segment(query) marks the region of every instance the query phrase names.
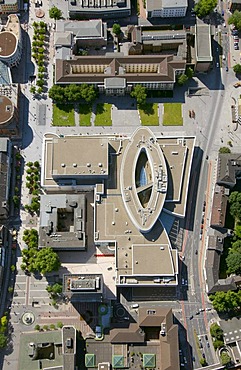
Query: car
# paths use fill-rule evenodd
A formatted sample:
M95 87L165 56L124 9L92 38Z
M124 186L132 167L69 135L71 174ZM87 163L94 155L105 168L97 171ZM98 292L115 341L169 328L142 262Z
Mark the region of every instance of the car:
M210 348L210 345L208 341L207 343L207 347Z
M180 366L183 367L186 365L184 363L180 363Z
M189 281L185 280L185 285L188 286L188 282Z
M233 37L234 40L239 40L239 37L236 33Z
M199 237L200 240L202 240L202 234L200 234Z
M223 25L224 29L226 27L226 23L224 21Z
M203 206L206 207L206 201L204 199Z
M224 11L223 9L221 14L222 14L223 17L224 15Z
M183 357L184 363L187 364L187 360L186 357Z
M205 205L203 205L203 212L205 212ZM217 65L218 66L219 66L218 62Z
M235 45L234 48L235 50L239 50L239 46L237 45Z
M208 337L206 333L205 338L207 341L208 339Z
M227 73L229 70L227 65L225 69Z
M199 312L203 312L205 310L203 308L199 308Z
M224 56L223 54L222 59L225 60L226 58L225 54Z
M188 318L191 320L192 320L194 316L192 315Z
M181 257L182 261L186 260L185 259L185 256L184 255Z
M211 311L213 309L209 307L207 307L206 309L206 313L207 311Z
M195 13L191 13L192 18L193 17L196 17L196 14Z
M199 342L199 348L203 348L203 346L201 342Z
M202 357L205 358L205 353L202 353Z
M201 313L198 311L197 310L196 315L199 315Z
M195 252L196 256L198 253L197 249Z
M203 229L201 227L200 232L201 236L203 233Z
M185 281L183 277L182 280L182 285L185 285Z
M134 309L139 308L139 304L135 303L137 304L132 304L131 307L132 308Z

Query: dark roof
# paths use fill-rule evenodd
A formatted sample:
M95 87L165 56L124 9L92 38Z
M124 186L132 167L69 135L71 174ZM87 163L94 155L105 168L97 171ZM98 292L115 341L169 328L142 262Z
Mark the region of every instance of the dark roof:
M112 344L117 343L144 343L145 341L145 335L144 331L141 330L138 324L130 324L129 328L123 329L117 328L119 329L113 329L110 334L110 340Z
M166 329L167 331L172 324L172 309L168 308L155 307L155 309L141 308L139 308L139 326L142 327L160 327L162 323L166 323Z
M226 212L228 197L225 188L216 184L213 199L212 212L211 217L211 221L210 223L211 227L223 228L225 225L225 220Z
M226 153L224 154L219 154L218 163L217 182L220 186L221 185L232 187L236 184L236 177L241 175L241 154L239 153Z
M206 255L206 260L205 264L207 281L208 293L209 294L210 294L214 293L213 289L219 278L219 273L220 257L220 253L215 250L207 250Z
M220 235L215 235L213 236L209 236L208 243L208 250L215 250L222 253L223 249L223 244L224 240L222 236Z
M141 58L137 55L133 56L125 56L121 53L109 53L104 56L84 56L69 60L56 60L56 67L55 80L57 84L66 83L104 83L104 80L108 78L119 77L126 78L128 84L142 81L175 83L175 70L185 70L185 61L179 59L172 55L142 55ZM139 70L135 72L126 70L132 65L138 66L149 65L155 65L153 72L148 70L144 71Z

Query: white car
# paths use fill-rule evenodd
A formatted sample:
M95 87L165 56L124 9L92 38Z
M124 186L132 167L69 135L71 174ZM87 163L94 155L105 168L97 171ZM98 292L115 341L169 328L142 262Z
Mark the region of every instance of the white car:
M96 326L95 331L96 334L96 338L101 338L102 336L102 331L101 326Z

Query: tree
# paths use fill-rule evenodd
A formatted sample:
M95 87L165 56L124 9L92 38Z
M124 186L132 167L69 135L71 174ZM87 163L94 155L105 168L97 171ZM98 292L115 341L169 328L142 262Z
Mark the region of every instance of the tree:
M146 88L140 85L136 85L132 91L130 95L132 96L130 97L136 98L138 104L142 105L146 103L147 94L146 93Z
M238 252L230 250L230 251L226 259L226 263L228 268L227 272L231 274L233 273L240 274L241 272L241 254Z
M188 79L192 78L194 74L194 72L192 68L188 67L186 71L186 76L187 74Z
M205 358L201 358L200 361L201 366L203 366L203 367L207 365L206 360Z
M117 36L119 36L121 32L121 27L118 23L114 23L112 28L112 32Z
M7 338L4 334L0 334L0 348L2 348L6 347L7 343Z
M55 330L56 328L55 324L50 324L50 328L51 330Z
M40 325L36 324L34 328L37 332L38 331L40 330Z
M222 154L227 153L231 153L231 152L230 148L226 147L220 147L219 152L220 153Z
M233 71L237 74L241 74L241 64L237 64L233 66Z
M213 345L215 350L219 348L223 347L224 343L224 341L223 340L219 340L214 338Z
M82 85L81 86L81 97L88 103L90 103L94 101L97 97L97 90L93 87L95 86L91 85L84 84Z
M188 80L188 76L186 74L182 74L178 77L177 81L179 85L183 85L186 84Z
M30 93L35 94L36 92L36 87L32 85L30 88Z
M40 250L39 250L35 259L34 265L36 270L43 274L49 273L53 271L58 271L60 267L60 261L58 256L56 252L55 253L51 247L46 247Z
M55 284L51 286L52 285L48 285L46 288L47 292L52 294L55 295L62 293L62 285L58 283L55 283Z
M240 239L232 243L232 247L231 248L232 252L236 252L241 253L241 241Z
M62 11L55 6L53 6L53 7L49 9L49 17L53 19L58 20L62 17Z
M230 206L230 214L236 219L241 220L241 192L235 191L231 193L228 200L229 200Z
M70 102L80 101L81 97L82 97L81 90L81 86L73 84L70 85L64 88L64 94L67 100Z
M49 92L48 93L50 98L56 102L62 103L65 102L66 99L65 94L65 89L62 87L58 85L53 85L49 90Z
M235 10L233 14L229 17L228 22L230 24L234 24L235 27L240 30L241 28L241 12L237 10Z
M223 351L220 356L222 365L224 366L229 364L231 362L231 358L226 351Z
M57 327L61 329L63 327L63 323L61 322L57 322Z
M222 292L217 292L213 295L210 296L210 299L214 308L217 312L227 312L228 310L228 306L225 299L226 297L226 293L221 291Z
M223 338L223 331L220 326L216 323L213 323L210 327L210 333L212 337L218 339L218 340L222 340Z
M217 5L217 0L199 0L199 2L195 5L194 9L196 14L199 18L202 18L211 13Z

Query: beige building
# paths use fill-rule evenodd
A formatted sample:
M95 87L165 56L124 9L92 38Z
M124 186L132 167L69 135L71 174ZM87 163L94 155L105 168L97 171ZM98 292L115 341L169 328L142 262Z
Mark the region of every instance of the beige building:
M129 137L113 135L109 136L72 136L60 137L50 134L45 138L43 146L43 160L41 184L51 199L53 193L60 192L84 192L93 194L92 209L87 215L88 228L93 227L93 241L96 246L105 246L115 257L116 279L116 286L137 287L175 287L178 283L178 251L172 248L166 229L159 220L161 213L175 215L181 218L185 216L186 204L190 172L195 141L195 137L157 137L147 128L139 128Z

